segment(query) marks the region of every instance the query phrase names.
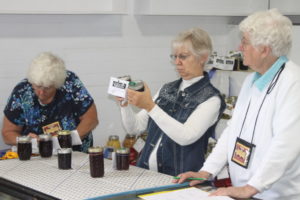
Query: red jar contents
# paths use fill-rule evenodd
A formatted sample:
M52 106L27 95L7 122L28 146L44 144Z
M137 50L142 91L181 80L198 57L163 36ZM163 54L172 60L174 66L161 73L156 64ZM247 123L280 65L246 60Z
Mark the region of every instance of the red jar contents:
M89 154L90 172L91 177L95 178L98 177L103 177L104 175L104 164L103 153L103 149L100 147L90 147L88 150Z
M61 148L63 149L59 149L57 150L58 156L58 168L61 169L71 169L72 149L70 148Z
M31 155L32 153L32 149L31 138L27 136L20 136L18 137L17 138L17 151L19 159L20 160L30 160Z
M116 150L116 169L119 170L128 170L129 168L129 149L127 148L121 148Z
M50 157L52 156L53 148L52 136L49 134L41 134L43 135L39 135L39 152L41 157L46 158Z
M72 148L72 143L71 132L66 130L62 131L59 131L58 134L58 140L61 148Z

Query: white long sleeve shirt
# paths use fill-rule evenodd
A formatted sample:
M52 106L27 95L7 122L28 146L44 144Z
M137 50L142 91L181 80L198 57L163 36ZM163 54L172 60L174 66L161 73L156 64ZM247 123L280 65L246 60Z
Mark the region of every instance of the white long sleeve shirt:
M210 127L217 121L221 102L219 97L211 97L206 101L197 106L195 110L190 116L184 124L180 122L170 116L165 112L159 106L155 105L153 109L149 112L142 110L136 114L130 106L125 107L121 107L121 113L124 126L127 132L137 134L142 132L146 130L148 122L150 116L160 128L173 140L177 143L181 145L188 145L193 143L199 139L206 131ZM157 152L158 144L160 144L160 139L156 145L150 156L149 161L149 166L150 170L157 171L157 167L156 156ZM203 76L197 77L190 80L183 80L180 86L180 91L181 91L195 83L200 80ZM153 97L154 101L158 96L159 92Z
M234 186L244 186L248 184L254 187L261 192L254 197L261 199L287 199L292 200L300 199L300 106L300 67L289 61L286 65L276 85L271 93L267 96L259 114L254 135L253 143L256 145L253 151L248 168L247 170L231 161L236 139L239 135L250 98L251 102L249 109L241 135L242 139L251 142L251 138L253 134L254 125L260 105L266 92L267 88L261 91L253 84L253 75L249 75L243 84L233 116L228 126L224 131L211 155L209 156L201 170L208 171L215 176L228 161L231 180Z

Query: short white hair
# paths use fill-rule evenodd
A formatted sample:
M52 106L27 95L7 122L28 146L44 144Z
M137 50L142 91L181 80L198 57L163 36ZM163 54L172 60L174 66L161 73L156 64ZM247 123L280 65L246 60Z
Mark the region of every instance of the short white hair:
M54 86L55 88L59 88L64 84L67 74L65 65L63 60L57 56L49 52L43 52L33 59L28 71L27 78L30 83L33 84L40 86L47 87Z
M172 42L172 50L176 49L184 45L190 44L190 50L194 55L199 56L206 54L210 55L212 52L212 42L210 37L208 33L202 29L196 27L179 33L178 35Z
M287 17L282 15L277 9L269 9L271 10L257 12L251 15L246 18L240 23L239 28L242 33L248 33L250 37L250 41L252 45L257 47L261 45L269 46L272 50L272 54L279 57L280 56L288 55L289 52L292 46L292 24L291 20Z

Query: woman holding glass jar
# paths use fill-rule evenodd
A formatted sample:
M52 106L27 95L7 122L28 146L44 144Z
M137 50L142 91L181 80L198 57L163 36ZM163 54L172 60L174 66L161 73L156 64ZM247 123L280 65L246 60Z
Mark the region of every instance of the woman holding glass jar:
M208 139L214 131L215 126L219 118L225 107L225 104L218 90L212 86L207 75L204 72L204 66L208 59L212 51L212 45L211 40L207 32L199 28L193 28L179 34L172 42L172 50L171 59L180 77L180 78L163 86L152 99L149 87L145 84L145 88L143 92L135 91L131 89L127 90L128 103L124 103L122 98L116 98L120 103L123 123L128 133L138 134L147 131L148 135L145 145L137 163L137 166L148 169L171 175L176 175L183 172L191 170L198 170L202 167L207 147ZM128 104L138 107L142 110L136 114L132 109Z

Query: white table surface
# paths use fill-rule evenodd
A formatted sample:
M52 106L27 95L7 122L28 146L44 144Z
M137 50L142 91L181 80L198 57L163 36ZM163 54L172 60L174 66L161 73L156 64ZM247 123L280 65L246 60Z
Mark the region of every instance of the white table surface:
M77 152L72 152L72 170L59 170L57 156L52 156L51 158L31 157L31 160L27 161L21 161L17 159L4 160L0 161L0 176L11 181L18 183L60 199L69 199L71 200L91 198L109 194L135 190L140 189L170 185L172 180L171 176L132 166L131 165L128 171L120 171L113 169L111 160L104 159L105 171L104 177L100 178L92 178L90 175L88 154Z

